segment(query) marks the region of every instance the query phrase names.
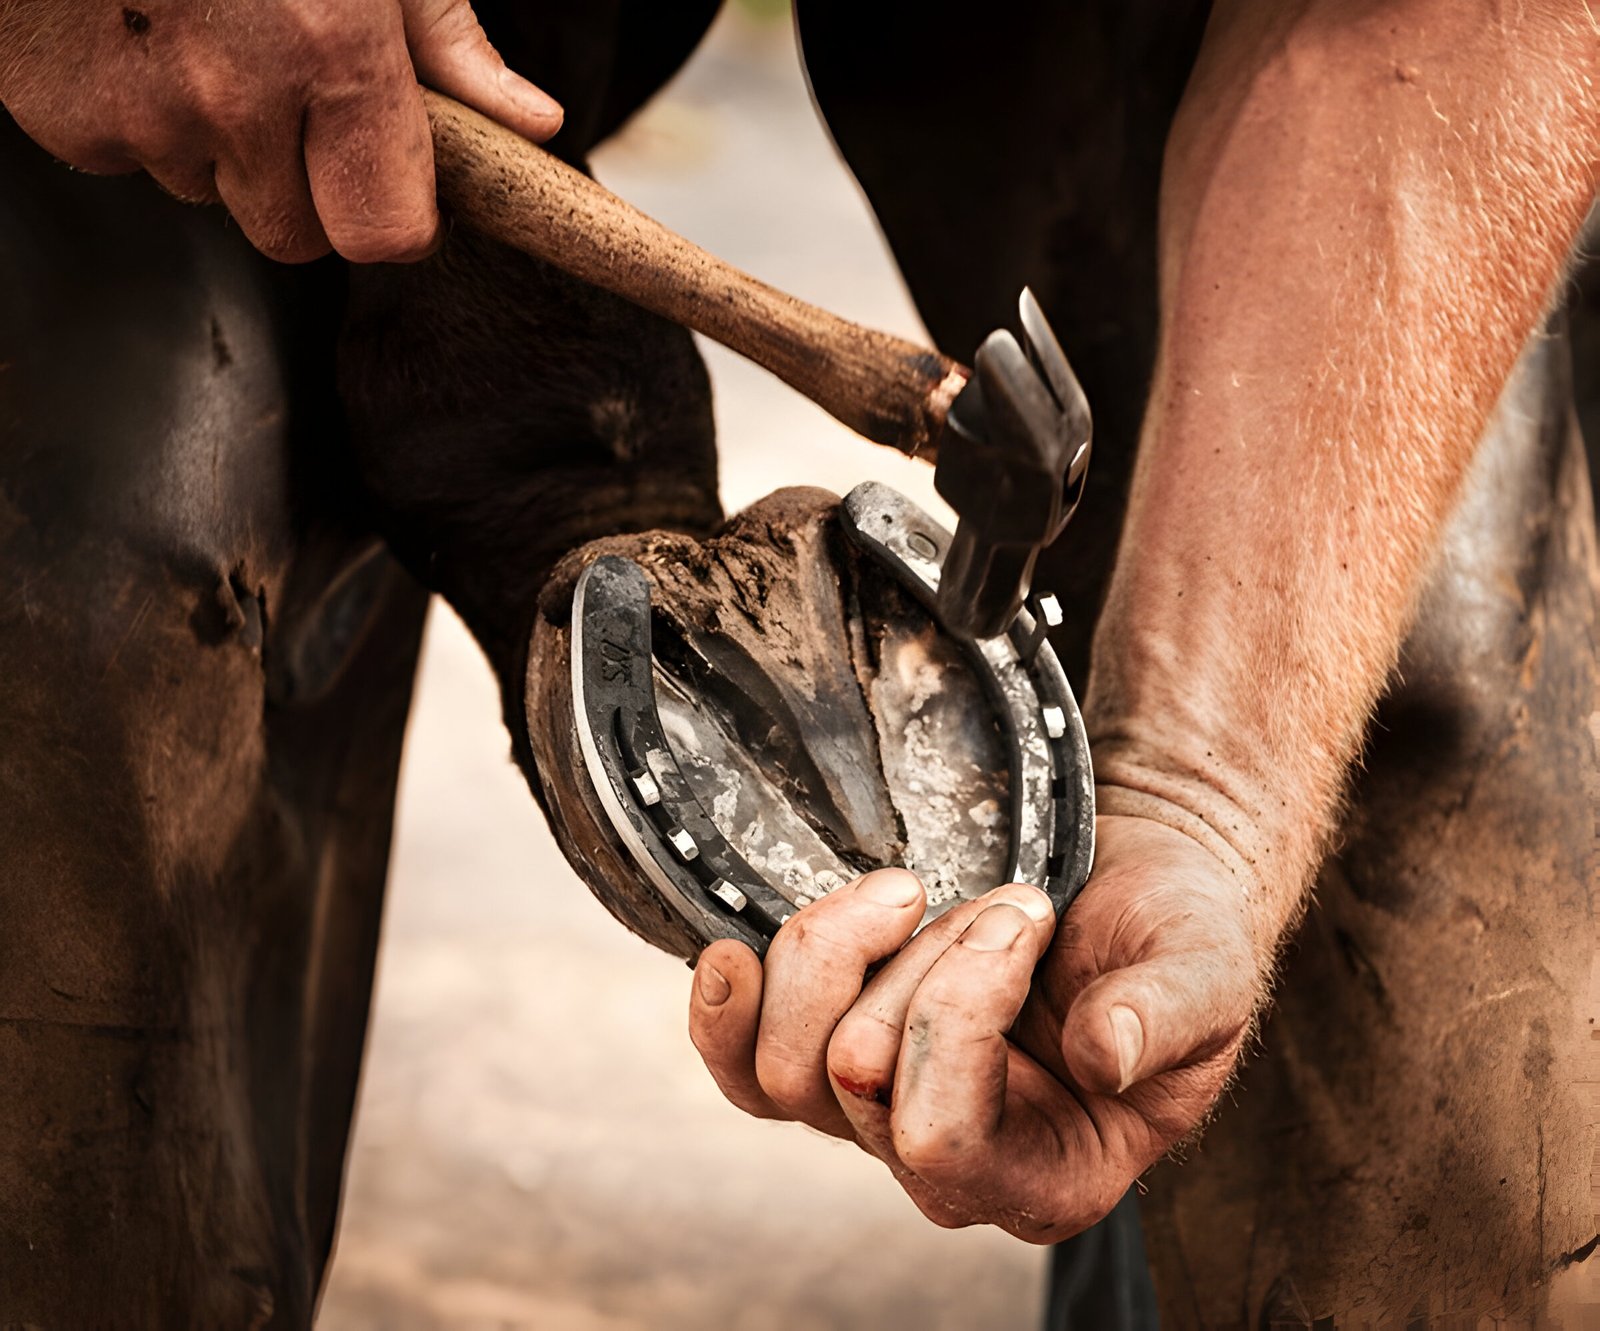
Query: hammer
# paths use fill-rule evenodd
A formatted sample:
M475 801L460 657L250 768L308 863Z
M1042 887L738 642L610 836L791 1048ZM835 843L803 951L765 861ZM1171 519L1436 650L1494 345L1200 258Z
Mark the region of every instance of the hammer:
M436 176L441 197L452 212L486 235L698 332L761 365L868 440L937 462L935 486L961 519L944 561L938 608L947 628L972 637L992 637L1008 629L1028 594L1037 552L1061 534L1081 495L1090 451L1091 416L1081 388L1031 292L1021 295L1021 339L999 329L976 352L975 372L939 352L850 322L773 288L716 258L647 216L545 150L447 96L423 89L434 137Z

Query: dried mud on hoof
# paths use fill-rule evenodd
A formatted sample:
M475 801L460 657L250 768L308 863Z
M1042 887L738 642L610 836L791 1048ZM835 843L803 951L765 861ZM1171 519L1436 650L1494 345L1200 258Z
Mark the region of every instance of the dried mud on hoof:
M706 541L664 531L592 542L563 560L545 591L531 642L526 694L529 734L552 824L568 859L608 909L630 928L669 952L688 957L704 945L637 867L612 830L587 774L575 729L570 660L573 589L583 569L605 554L634 560L651 584L654 671L661 724L688 783L724 838L792 906L798 909L874 867L903 864L923 877L933 915L1006 880L1012 799L1001 725L959 647L901 587L853 551L839 528L837 496L815 489L788 489L760 500Z

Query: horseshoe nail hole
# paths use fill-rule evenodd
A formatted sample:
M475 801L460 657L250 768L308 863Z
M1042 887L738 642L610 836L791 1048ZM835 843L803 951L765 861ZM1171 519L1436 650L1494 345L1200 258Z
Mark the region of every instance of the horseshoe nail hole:
M938 546L931 538L921 532L913 531L906 538L908 547L917 555L926 559L935 559L938 554Z

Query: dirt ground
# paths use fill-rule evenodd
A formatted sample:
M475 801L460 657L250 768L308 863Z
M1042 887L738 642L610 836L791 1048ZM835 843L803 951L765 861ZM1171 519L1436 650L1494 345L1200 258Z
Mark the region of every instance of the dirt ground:
M320 1314L323 1331L528 1327L567 1331L679 1328L989 1328L1033 1326L1043 1294L1043 1254L992 1230L944 1233L922 1219L879 1166L851 1148L791 1126L749 1121L720 1100L684 1033L689 972L615 926L563 863L509 758L490 675L459 622L440 606L433 617L408 744L378 993L337 1258ZM599 176L619 193L760 276L872 324L914 336L919 325L860 198L812 115L786 23L726 16L689 69L596 164ZM712 349L729 508L790 482L845 488L872 475L933 502L926 474L862 444L766 375Z

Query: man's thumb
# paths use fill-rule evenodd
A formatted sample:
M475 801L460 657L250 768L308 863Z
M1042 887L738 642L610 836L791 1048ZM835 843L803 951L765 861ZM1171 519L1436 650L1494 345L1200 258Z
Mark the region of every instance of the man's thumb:
M467 0L404 0L405 28L415 74L421 83L454 98L533 141L544 142L561 127L563 111L559 103L509 68L488 40Z
M1157 1073L1206 1060L1241 1042L1252 1014L1241 997L1254 993L1255 984L1241 984L1237 961L1223 948L1171 953L1104 974L1080 992L1069 1011L1063 1030L1062 1054L1074 1081L1093 1093L1117 1094Z

